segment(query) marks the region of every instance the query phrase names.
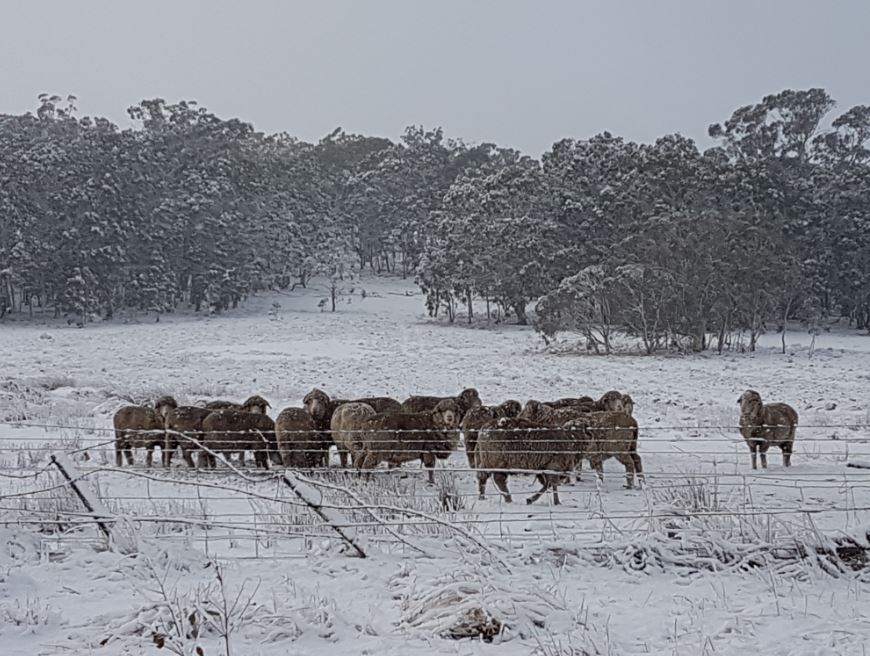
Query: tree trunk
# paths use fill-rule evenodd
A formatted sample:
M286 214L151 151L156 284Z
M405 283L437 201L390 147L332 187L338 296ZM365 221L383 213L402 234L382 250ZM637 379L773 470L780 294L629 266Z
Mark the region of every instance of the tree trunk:
M791 300L785 306L783 316L782 330L781 337L782 350L782 354L786 354L786 337L787 323L789 312L791 305Z
M467 287L466 292L466 300L468 317L467 318L467 323L471 324L473 320L473 299L471 289Z
M516 314L518 319L517 324L523 326L528 325L528 320L525 308L525 303L521 300L513 303L512 308Z

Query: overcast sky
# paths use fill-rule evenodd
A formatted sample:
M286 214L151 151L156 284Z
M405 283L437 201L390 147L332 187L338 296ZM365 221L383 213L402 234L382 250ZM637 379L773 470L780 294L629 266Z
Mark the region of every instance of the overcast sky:
M644 142L675 130L703 141L708 123L725 120L735 108L785 88L825 87L844 108L870 100L870 0L682 0L535 0L262 0L142 0L0 1L0 113L19 113L36 108L38 92L78 95L80 114L103 115L126 126L125 108L143 98L194 99L224 117L238 116L266 132L286 131L307 140L317 140L339 125L348 131L396 138L409 123L443 127L446 133L472 142L491 141L538 155L560 137L584 138L605 130Z

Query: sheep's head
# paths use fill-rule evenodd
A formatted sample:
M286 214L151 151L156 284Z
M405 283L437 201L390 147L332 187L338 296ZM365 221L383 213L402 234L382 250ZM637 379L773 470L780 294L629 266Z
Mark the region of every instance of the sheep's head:
M604 393L599 401L602 410L613 412L623 412L623 396L620 392L613 390Z
M521 404L515 400L508 400L496 407L495 411L496 417L501 417L514 418L520 415L522 408Z
M482 403L477 390L473 388L465 388L457 398L461 406L461 410L467 412L469 409L481 407Z
M242 405L242 409L243 411L255 414L267 414L266 409L271 407L269 403L262 397L257 395L255 395L248 398Z
M762 409L763 403L759 393L751 389L745 391L738 400L737 403L740 405L742 414L754 414Z
M539 421L545 418L549 413L549 408L539 401L535 400L528 400L519 415L520 418L530 421Z
M435 425L440 428L447 429L452 429L458 426L460 419L460 408L458 403L452 399L446 399L439 402L435 407L433 411Z
M326 393L319 389L315 388L304 397L303 401L303 405L308 413L316 420L322 420L326 415L330 398Z
M623 394L622 400L623 412L633 417L633 413L635 405L633 400L631 396L627 394Z
M155 401L155 409L159 415L165 419L166 415L174 409L178 407L177 401L171 396L162 396Z

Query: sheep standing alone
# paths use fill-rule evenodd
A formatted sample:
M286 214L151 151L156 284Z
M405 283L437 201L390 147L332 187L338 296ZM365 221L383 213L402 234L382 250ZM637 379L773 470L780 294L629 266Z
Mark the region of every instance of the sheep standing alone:
M282 410L275 422L277 445L283 467L308 468L328 465L329 450L331 443L329 436L322 431L318 430L318 426L311 414L303 408L289 407Z
M256 465L268 469L268 460L276 451L275 424L270 417L259 412L249 412L234 410L218 410L210 413L202 422L202 444L210 451L203 451L202 456L205 466L213 468L217 465L214 453L220 453L228 459L232 453L239 453L239 467L245 465L245 452L249 450L253 452Z
M509 473L526 471L535 474L536 478L542 485L542 489L525 500L530 505L548 490L552 490L554 506L559 504L558 486L574 468L580 456L582 441L588 439L581 424L569 431L546 426L520 418L503 418L488 423L481 430L477 441L475 459L478 471L478 483L480 498L485 499L486 483L491 475L505 502L510 503L512 499L507 483Z
M331 431L332 439L337 447L341 466L346 467L348 463L348 454L353 459L362 448L363 441L360 426L365 420L378 414L372 406L365 403L352 402L341 405L335 412L331 420Z
M433 471L437 459L447 459L458 442L459 406L453 398L440 401L431 411L418 413L400 413L376 415L360 420L358 426L360 433L360 448L354 456L354 465L361 470L369 470L384 462L395 465L419 459L428 470L428 481L434 483Z
M463 434L467 459L471 468L475 468L475 448L480 429L489 422L501 418L513 418L520 414L522 407L518 401L508 400L497 406L483 406L469 409L460 423L460 428Z
M751 452L752 469L757 469L757 454L760 450L762 468L767 468L767 451L772 445L782 449L784 467L789 467L798 420L798 414L790 405L783 403L764 404L759 393L753 390L746 390L737 401L740 406L740 431Z
M153 453L155 446L160 446L165 456L165 416L178 406L173 396L163 396L156 401L153 408L142 406L125 406L119 409L113 416L113 425L115 433L115 459L117 467L122 467L124 455L128 464L133 465L133 448L146 448L146 466L150 468L153 463Z
M430 411L434 408L441 402L448 399L455 401L459 409L459 415L458 420L461 421L465 414L472 408L481 407L482 404L477 390L473 388L466 388L458 396L454 397L420 396L411 396L402 403L401 408L401 412L408 413L418 413Z

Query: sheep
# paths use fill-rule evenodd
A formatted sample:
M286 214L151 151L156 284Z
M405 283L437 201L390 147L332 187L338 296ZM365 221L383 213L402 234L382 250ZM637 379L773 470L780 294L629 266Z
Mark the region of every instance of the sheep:
M633 416L634 409L635 405L632 397L627 394L622 394L622 411L631 416Z
M377 414L375 410L370 404L353 402L341 405L332 416L331 423L331 431L332 439L337 447L341 466L346 467L348 463L348 453L352 458L362 447L362 441L359 426L362 421Z
M595 403L595 400L591 397L587 396L575 397L568 397L555 400L556 401L547 402L548 405L555 409L561 408L587 405L591 405Z
M762 468L767 469L767 450L772 446L778 446L782 451L784 467L789 467L798 419L798 414L790 405L783 403L764 404L759 393L753 390L746 390L737 401L740 406L740 432L746 441L751 453L752 470L757 469L757 454L760 450Z
M376 397L365 397L353 399L332 399L323 391L315 388L304 397L303 402L304 406L314 418L321 430L328 430L332 416L337 408L346 403L364 403L370 406L379 414L383 414L401 411L402 404L394 398L382 396Z
M319 430L316 422L310 413L303 408L289 407L282 410L275 422L275 428L278 452L284 467L307 468L327 465L331 440L327 434Z
M254 414L267 414L267 409L271 407L269 403L262 397L258 395L253 395L244 401L241 405L241 409L242 411Z
M257 412L249 412L226 409L211 412L202 422L202 444L210 451L203 451L202 456L206 467L215 468L216 462L214 452L223 454L227 458L234 452L239 452L239 467L244 466L246 449L253 452L256 465L265 469L269 468L268 461L276 452L275 422L267 415Z
M542 488L526 500L527 505L535 502L548 490L552 491L554 505L560 505L558 486L574 468L578 460L582 441L589 439L581 425L569 431L546 426L520 418L502 418L488 423L481 429L476 446L475 460L478 470L478 484L480 499L485 499L486 483L491 475L506 504L513 501L507 485L508 474L522 471L534 472L537 480L542 484Z
M487 423L493 420L505 417L513 418L520 414L522 407L518 401L510 400L504 402L498 406L484 406L469 409L460 422L460 428L464 437L466 455L471 468L475 468L475 448L480 429Z
M562 428L571 431L583 428L587 436L581 440L581 448L577 462L576 480L580 481L580 472L583 458L587 459L597 474L599 481L603 481L603 462L612 457L624 465L626 472L626 489L634 488L635 476L640 482L644 477L641 457L637 452L638 432L637 422L629 415L623 412L594 412L565 423Z
M350 403L361 403L369 406L378 414L382 414L393 413L402 411L402 403L395 399L390 397L364 397L350 401Z
M570 420L582 417L592 412L585 406L566 406L555 408L547 404L534 400L528 400L518 417L533 422L553 427L558 427Z
M360 432L360 445L354 456L354 466L359 470L371 470L383 461L391 465L399 465L419 458L428 472L428 483L434 483L434 469L437 459L447 459L458 443L458 430L460 406L454 399L444 399L431 410L418 413L399 413L375 415L361 419L357 425Z
M242 409L240 405L234 402L223 400L217 400L204 403L203 407L207 409L212 410L233 409L237 410Z
M255 395L248 398L247 400L240 404L234 402L223 400L218 400L205 403L203 407L212 410L232 410L264 414L268 413L266 409L271 407L269 403L261 396Z
M452 399L458 404L459 410L459 421L461 421L467 411L472 408L481 407L482 404L477 390L473 388L467 388L461 392L458 396L454 397L418 396L411 396L402 403L401 412L408 413L419 413L429 411L435 407L442 401L448 399Z
M183 459L191 468L195 467L191 454L194 451L199 450L199 446L185 438L191 438L199 442L203 440L202 429L203 422L214 410L192 406L181 406L171 411L166 415L165 422L166 434L165 447L163 451L163 461L164 467L170 467L172 456L176 448L180 447Z
M170 396L163 396L156 400L153 408L141 406L125 406L119 409L113 416L113 424L115 435L115 461L117 467L122 467L124 455L128 464L133 466L133 448L146 448L146 466L150 468L153 463L153 455L154 447L159 445L165 455L165 444L164 425L166 415L178 406L176 400Z
M593 455L585 453L578 459L577 466L576 481L581 480L582 459L586 458L595 469L600 472L599 465L609 457L616 457L625 465L624 458L618 454L623 453L623 446L628 445L627 450L632 460L632 470L626 464L629 488L633 487L633 472L642 473L641 459L636 453L638 434L637 422L628 414L620 411L590 412L581 407L567 407L554 409L537 401L528 401L519 417L554 428L563 427L569 422L586 422L592 431L595 442L592 448L586 450Z

